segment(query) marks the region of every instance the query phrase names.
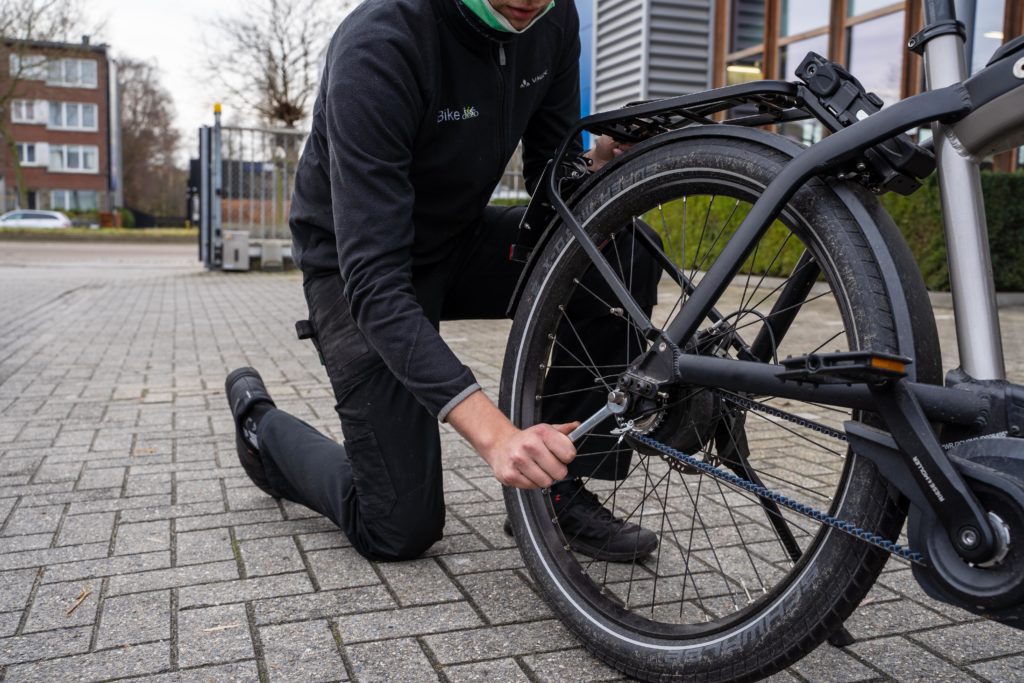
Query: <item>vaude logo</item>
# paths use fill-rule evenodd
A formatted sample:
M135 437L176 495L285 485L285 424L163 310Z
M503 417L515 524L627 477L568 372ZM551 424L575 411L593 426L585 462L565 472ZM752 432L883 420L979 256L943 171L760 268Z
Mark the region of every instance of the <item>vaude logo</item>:
M445 108L438 111L437 116L437 124L455 121L460 121L475 118L481 115L475 106L466 106L461 109Z
M529 79L524 78L521 82L519 86L520 90L521 89L527 88L541 81L548 76L549 70L546 70L541 73Z

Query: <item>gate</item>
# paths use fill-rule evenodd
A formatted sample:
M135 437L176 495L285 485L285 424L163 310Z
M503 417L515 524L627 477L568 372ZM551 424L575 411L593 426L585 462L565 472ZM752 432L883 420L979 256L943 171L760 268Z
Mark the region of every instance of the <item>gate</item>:
M290 255L290 237L288 219L297 163L308 132L289 129L222 126L220 106L215 105L215 125L201 127L200 132L199 189L199 258L208 269L230 269L234 263L271 254ZM229 238L247 252L238 256L238 248L225 255L225 239Z

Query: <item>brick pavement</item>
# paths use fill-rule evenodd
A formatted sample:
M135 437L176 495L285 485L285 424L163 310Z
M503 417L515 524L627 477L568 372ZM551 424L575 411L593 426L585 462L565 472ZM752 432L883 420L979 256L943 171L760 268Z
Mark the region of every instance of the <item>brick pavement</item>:
M446 431L447 536L421 560L400 565L363 561L333 526L297 505L271 500L249 484L237 463L222 387L224 374L241 363L260 368L280 406L338 438L330 393L311 347L294 339L290 323L305 310L297 275L202 274L179 252L115 258L77 255L74 247L39 258L18 258L18 245L5 244L0 262L0 598L0 679L7 681L62 679L244 680L471 681L617 680L618 676L585 653L536 596L513 544L502 534L503 502L488 468L454 435ZM904 566L893 563L847 625L859 642L844 651L825 645L775 681L941 680L1024 681L1024 639L1018 631L988 623L924 597ZM490 392L497 390L506 322L445 324L445 336ZM1015 377L1024 376L1024 309L1004 309L1004 332ZM945 339L952 330L949 310L937 311ZM951 363L956 351L947 340L943 353Z

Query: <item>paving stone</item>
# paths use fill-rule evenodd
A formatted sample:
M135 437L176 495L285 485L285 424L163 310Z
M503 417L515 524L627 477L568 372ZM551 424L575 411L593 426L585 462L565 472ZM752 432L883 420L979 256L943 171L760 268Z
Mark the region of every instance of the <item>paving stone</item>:
M170 495L156 495L154 496L138 496L127 498L107 498L84 500L72 503L69 507L68 515L74 515L98 512L103 512L124 510L149 507L170 504Z
M827 643L820 646L791 667L791 671L795 672L811 681L822 681L827 680L836 683L850 683L878 679L877 672L859 662L844 650L833 647Z
M459 577L458 581L469 594L473 602L484 614L489 623L498 624L539 620L551 618L552 612L515 571L500 571L481 574L472 574Z
M228 530L222 528L180 533L176 534L176 565L181 566L223 560L233 560L235 556Z
M522 660L525 669L533 674L534 680L546 683L568 683L572 681L583 683L625 680L623 674L595 659L581 648L525 656ZM822 681L826 678L813 678L809 680Z
M390 595L382 585L330 591L322 591L284 597L263 599L255 603L256 624L276 623L301 619L308 619L332 617L347 614L394 608L395 604Z
M4 613L0 613L0 638L5 638L15 634L20 623L22 616L22 612L8 612Z
M0 555L0 570L16 569L51 565L66 562L72 562L106 556L109 543L93 543L71 546L9 553L5 555Z
M219 481L185 481L187 482L176 482L176 502L180 504L203 502L217 502L223 504L223 494Z
M500 659L490 661L444 667L443 672L450 683L487 683L491 682L514 683L527 683L530 679L513 659Z
M34 550L48 548L52 543L55 534L49 532L45 533L4 537L0 538L0 554L4 554L28 550Z
M123 679L122 683L193 683L197 681L225 683L247 683L259 680L259 673L255 660L246 661L187 669L136 678Z
M364 558L351 548L340 548L311 552L307 552L306 556L317 582L321 589L343 588L379 584L380 580L371 563ZM405 565L405 563L397 563L393 566Z
M41 585L34 596L29 612L29 616L24 629L24 633L76 626L90 625L94 622L97 610L99 591L99 580L88 582L72 582ZM84 601L77 599L85 593Z
M124 479L126 471L126 467L113 467L101 469L86 469L82 474L76 487L77 490L83 490L101 488L118 488L123 486Z
M289 537L275 537L241 542L239 546L248 577L290 572L304 569L304 564L293 539Z
M406 606L460 600L464 597L433 558L426 558L409 562L379 564L378 570L402 606Z
M170 546L170 530L169 523L165 521L130 524L122 523L118 524L115 545L115 554L121 555L168 550Z
M928 627L948 624L949 620L909 600L899 600L861 605L847 621L845 626L855 638L862 639L871 638Z
M327 531L340 532L335 525L323 517L283 521L275 521L237 525L235 529L238 540L246 540L279 536L289 536ZM230 513L235 514L265 515L272 514L280 517L279 508L255 510L246 513Z
M306 572L296 573L227 581L194 586L186 586L179 589L179 604L181 608L216 605L256 600L280 596L290 596L313 592L313 587Z
M438 675L416 641L412 639L396 639L346 646L352 668L354 678L361 683L391 683L392 681L406 683L437 683Z
M238 577L238 568L234 561L213 563L115 576L111 578L108 588L108 595L118 595L168 588L221 581Z
M985 680L994 683L1003 683L1024 681L1024 656L1015 656L972 665L970 669Z
M961 681L965 678L964 672L901 637L891 637L856 643L849 647L850 651L869 664L897 680L912 680L927 681L931 683Z
M155 552L125 556L108 557L54 565L46 567L43 577L43 583L47 583L79 579L98 578L120 574L128 574L170 567L170 553L166 551Z
M309 682L347 679L347 674L335 641L326 621L312 621L299 623L260 627L260 636L271 681L287 681L300 680Z
M64 506L55 505L42 507L21 507L12 513L3 532L3 536L12 536L29 534L54 533L57 529L64 511Z
M7 671L8 680L28 680L51 681L72 679L83 682L98 681L129 676L135 676L162 671L170 668L170 656L168 643L153 643L120 648L42 662L36 662L9 667Z
M220 513L223 508L221 503L215 501L181 504L171 504L129 509L122 512L121 517L121 522L138 522L158 520L165 520L198 515Z
M177 520L177 531L190 531L230 526L236 526L236 530L240 532L248 526L261 521L278 521L282 517L279 509L269 509L211 514L192 517L181 518ZM237 536L240 540L243 536Z
M346 644L450 631L480 625L482 623L469 604L463 602L408 608L342 617L338 619L338 629L342 639Z
M576 647L577 643L564 627L554 620L494 627L427 636L423 639L441 665L550 651Z
M148 495L171 494L171 489L172 477L170 473L140 474L136 474L129 472L124 489L127 496Z
M237 604L215 607L184 610L178 614L178 662L180 667L191 667L250 658L254 656L247 615L244 605Z
M227 500L228 508L233 511L272 508L276 509L278 505L276 500L255 486L246 487L231 489L227 490Z
M346 547L350 547L352 545L341 531L336 529L335 530L308 534L302 534L298 536L299 542L303 549L308 552L317 550Z
M170 593L166 590L147 592L118 597L107 597L103 603L97 647L101 649L109 647L117 647L170 638Z
M112 512L70 515L65 518L57 540L58 546L98 542L109 542L113 531L115 514Z
M472 552L453 555L444 555L440 559L453 574L458 575L476 572L486 572L504 569L515 569L523 566L522 559L518 549L507 549L503 550L490 550L482 552Z
M974 623L942 628L913 634L908 637L958 663L988 659L999 656L1022 654L1024 650L1024 633L1017 629L990 621L981 621Z
M0 666L25 662L62 657L87 651L90 643L91 627L84 627L49 631L0 639ZM6 680L17 680L8 668Z

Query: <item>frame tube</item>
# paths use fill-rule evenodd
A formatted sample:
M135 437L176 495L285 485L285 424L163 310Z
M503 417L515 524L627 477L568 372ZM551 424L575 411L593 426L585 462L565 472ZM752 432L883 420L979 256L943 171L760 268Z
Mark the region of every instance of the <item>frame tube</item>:
M677 368L685 383L711 387L728 391L754 393L873 412L878 410L877 398L866 384L814 384L783 379L780 374L786 372L786 367L753 361L744 361L692 354L682 354L677 361ZM988 406L984 398L974 394L934 385L906 382L908 387L930 420L972 427Z
M984 380L1005 380L1005 368L987 232L987 226L978 165L962 148L952 129L943 123L935 122L932 127L938 171L960 364L963 370L973 378ZM956 33L936 36L926 44L924 53L926 80L929 89L943 88L960 82L966 78L966 66L962 40Z

